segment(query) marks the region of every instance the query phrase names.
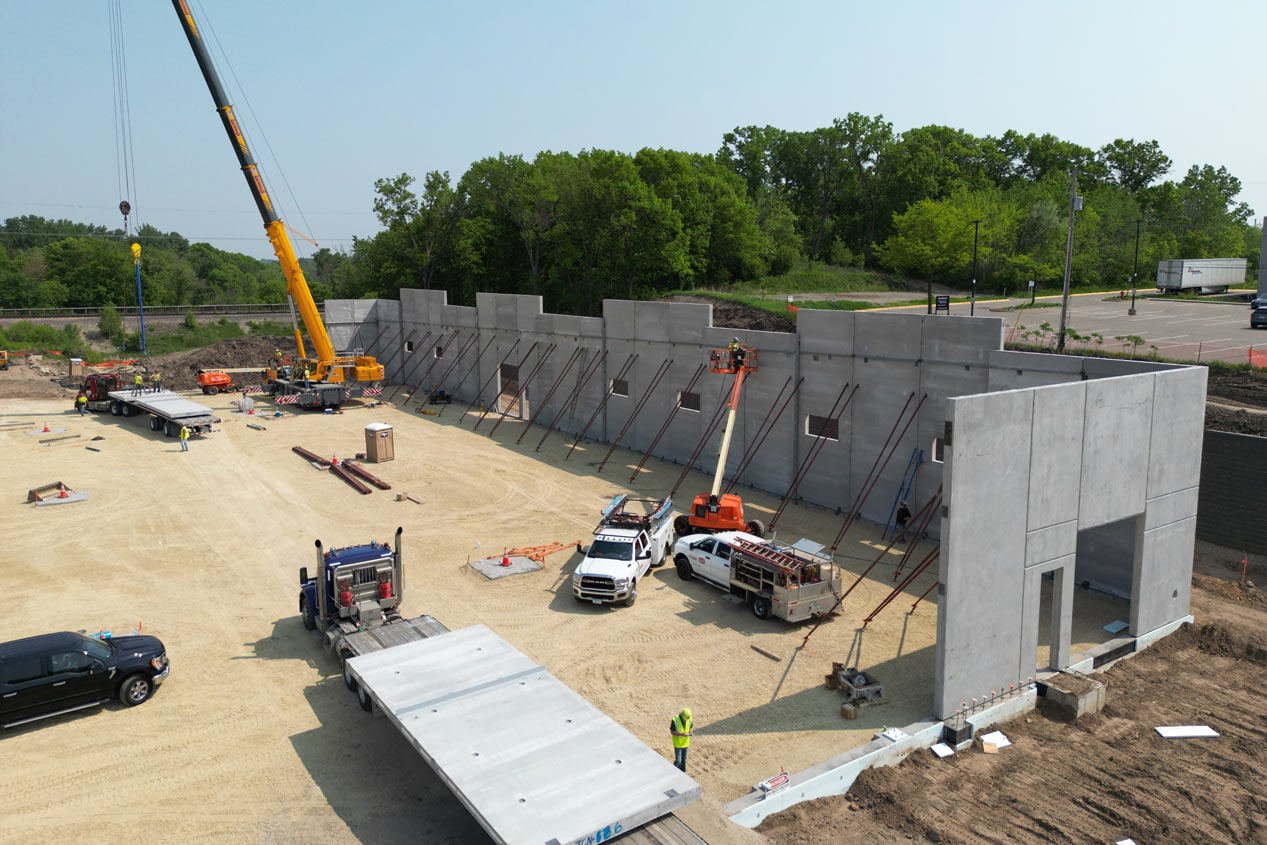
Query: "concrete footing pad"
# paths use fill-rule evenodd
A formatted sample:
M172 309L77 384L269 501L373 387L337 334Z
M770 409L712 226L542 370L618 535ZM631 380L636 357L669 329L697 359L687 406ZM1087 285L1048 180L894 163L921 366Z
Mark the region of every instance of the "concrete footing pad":
M468 566L491 580L496 580L507 576L542 570L542 565L525 556L509 556L509 566L502 566L503 557L499 556L471 562Z

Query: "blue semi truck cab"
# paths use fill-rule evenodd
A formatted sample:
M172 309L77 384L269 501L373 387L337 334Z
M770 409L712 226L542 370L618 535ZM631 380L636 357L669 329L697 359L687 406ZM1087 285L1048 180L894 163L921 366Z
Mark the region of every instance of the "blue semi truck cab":
M339 657L345 683L357 695L363 708L371 711L372 702L367 692L360 688L345 662L353 657L447 632L447 628L432 617L405 618L399 613L404 590L401 544L403 529L397 527L393 542L375 542L326 550L320 540L315 541L318 568L312 575L306 566L299 569L299 612L305 628L318 633L326 649Z

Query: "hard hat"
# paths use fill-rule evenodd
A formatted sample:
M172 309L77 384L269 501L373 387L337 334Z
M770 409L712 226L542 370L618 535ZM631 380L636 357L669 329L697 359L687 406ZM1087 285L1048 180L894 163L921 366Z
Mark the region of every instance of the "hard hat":
M680 715L684 716L688 720L693 718L690 708L683 708Z

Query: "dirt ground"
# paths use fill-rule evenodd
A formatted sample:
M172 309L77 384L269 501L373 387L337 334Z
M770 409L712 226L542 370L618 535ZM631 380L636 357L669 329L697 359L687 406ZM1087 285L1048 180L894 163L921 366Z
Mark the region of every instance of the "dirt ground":
M852 841L974 843L1069 843L1112 842L1129 837L1141 843L1267 843L1267 797L1263 793L1262 755L1267 746L1267 597L1257 588L1196 573L1191 607L1197 622L1099 676L1107 684L1105 711L1066 725L1034 712L1000 727L1015 745L991 756L974 749L941 762L927 752L918 752L896 767L865 771L846 796L818 799L767 819L758 830L777 843L836 843L847 829ZM1208 724L1221 734L1218 739L1164 740L1153 731L1156 725ZM1199 553L1204 566L1240 575L1240 555L1206 545Z
M926 715L931 694L936 605L931 599L906 612L936 576L928 573L867 629L863 663L888 683L892 701L852 722L839 717L839 693L824 688L822 675L852 650L856 624L889 593L896 552L852 595L842 612L797 651L807 627L760 619L707 584L682 581L666 566L645 580L633 609L580 606L570 595L571 551L558 554L539 572L489 582L465 566L467 560L501 553L503 547L588 538L601 507L617 492L661 493L679 469L653 461L630 489L631 453L595 474L596 450L582 447L565 463L565 439L556 434L534 455L535 434L516 448L521 423L504 423L493 440L458 423L461 407L449 406L441 419L386 407L348 407L342 414L244 418L225 395L204 398L225 420L216 433L194 440L187 455L139 419L71 413L68 398L0 399L0 443L6 522L0 564L10 595L4 640L54 630L143 630L163 638L173 661L172 675L151 702L130 711L118 705L4 732L0 795L6 795L4 839L96 840L103 822L161 816L161 824L134 827L130 837L144 841L310 841L315 827L324 841L482 842L480 829L385 719L365 716L344 688L335 663L303 629L297 614L297 570L310 564L314 537L336 546L388 538L397 525L405 527L406 613L431 613L451 628L486 623L669 759L666 720L685 704L693 708L697 726L690 771L706 792L692 825L717 827L709 842L752 841L752 835L709 813L780 769L802 769L866 740L881 724L906 724ZM290 452L292 444L344 458L364 449L364 425L383 420L395 425L396 460L373 468L394 490L363 496ZM780 536L832 539L841 519L826 510L792 507L780 524ZM26 490L55 480L89 493L88 502L56 507L25 505ZM856 525L840 549L855 573L881 552L874 526ZM748 506L768 520L777 500L745 491ZM80 439L39 445L44 423ZM708 480L697 473L683 489L703 488ZM424 502L394 501L399 490Z

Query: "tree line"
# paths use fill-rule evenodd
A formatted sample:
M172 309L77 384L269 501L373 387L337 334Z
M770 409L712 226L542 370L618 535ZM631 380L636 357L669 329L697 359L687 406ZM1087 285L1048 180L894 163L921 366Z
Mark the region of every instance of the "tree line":
M1222 166L1195 165L1179 178L1169 178L1173 163L1156 141L1117 139L1095 150L1048 134L977 136L947 126L924 126L897 133L883 117L852 114L806 132L748 125L726 133L716 154L696 154L669 150L542 152L531 159L505 154L476 161L456 181L446 172L428 171L420 184L408 173L376 180L373 208L383 230L355 240L349 252L321 249L303 263L316 297L396 297L401 288L445 289L452 303L473 304L475 291L540 294L551 311L597 314L604 298L640 298L680 289L716 287L785 273L806 261L892 271L903 276L961 286L972 280L975 244L978 289L1014 291L1028 281L1057 285L1062 277L1071 172L1076 170L1082 209L1076 216L1073 282L1082 285L1129 286L1138 242L1140 286L1150 285L1158 259L1245 256L1256 269L1260 236L1239 196L1242 184ZM74 223L25 217L8 220L0 234L0 305L133 303L131 261L120 233ZM147 303L281 302L285 287L277 265L187 242L179 234L141 229Z

